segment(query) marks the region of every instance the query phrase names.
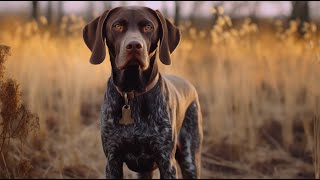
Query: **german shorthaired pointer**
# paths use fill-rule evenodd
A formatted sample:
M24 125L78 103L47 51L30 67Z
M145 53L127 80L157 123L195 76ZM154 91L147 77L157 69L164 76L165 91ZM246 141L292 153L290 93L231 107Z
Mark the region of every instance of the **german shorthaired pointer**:
M170 55L179 44L181 36L180 30L167 19L159 11L144 7L130 6L126 7L118 7L111 10L107 10L100 16L85 26L83 33L84 41L92 53L90 59L91 64L101 64L106 56L106 42L112 68L112 73L107 84L107 88L101 111L101 129L103 149L107 158L106 178L123 178L123 163L125 162L130 170L137 172L140 178L152 178L152 171L159 167L160 178L177 178L176 160L180 166L183 178L199 178L201 166L201 146L203 137L202 126L202 119L198 97L196 90L189 82L173 75L163 75L159 73L156 58L157 53L161 62L166 65L171 65Z

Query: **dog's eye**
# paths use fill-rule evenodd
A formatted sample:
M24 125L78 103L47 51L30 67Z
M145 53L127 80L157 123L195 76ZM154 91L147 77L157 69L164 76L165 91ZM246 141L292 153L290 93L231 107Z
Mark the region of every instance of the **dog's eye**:
M113 27L113 29L117 31L122 32L124 28L124 26L119 24L115 24Z
M143 32L151 32L153 30L153 26L149 24L145 26L144 26L143 30L145 31Z

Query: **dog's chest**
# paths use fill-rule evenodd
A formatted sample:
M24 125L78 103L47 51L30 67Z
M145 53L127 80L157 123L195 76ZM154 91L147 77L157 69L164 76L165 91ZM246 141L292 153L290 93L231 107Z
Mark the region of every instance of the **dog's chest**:
M119 153L130 170L137 172L147 172L153 170L157 168L155 161L160 152L163 145L171 141L167 141L171 138L171 129L163 129L156 126L151 126L142 122L138 124L134 124L126 126L122 125L112 128L110 127L106 129L107 134L104 134L109 137L105 143L107 152L108 151L114 154L113 150L116 150L116 153ZM164 131L168 131L168 133L163 133Z
M129 169L133 171L140 172L147 172L153 170L157 168L157 166L155 162L156 157L156 153L155 152L149 144L151 142L145 142L137 141L135 142L128 142L120 149L123 149L123 153L124 161L127 165Z
M122 125L118 123L121 116L111 117L112 113L109 114L110 119L114 119L108 123L105 123L102 127L102 132L104 137L106 137L104 144L106 152L115 153L114 150L122 156L123 160L132 171L140 172L144 172L148 171L153 170L157 167L155 163L156 158L162 150L161 149L167 144L172 142L172 129L170 123L169 116L168 112L158 112L143 114L140 108L132 108L132 118L134 119L134 123L129 125ZM105 121L108 122L108 117Z
M109 89L109 91L102 107L101 116L101 125L103 145L104 151L108 154L116 154L123 160L132 171L143 172L152 170L156 168L155 161L160 154L164 152L164 148L171 147L174 142L171 117L166 98L164 98L163 94L159 92L160 88L159 89L155 89L153 92L140 96L129 102L132 118L134 122L132 124L126 125L119 123L122 117L122 108L125 104L123 98L118 96L114 91Z

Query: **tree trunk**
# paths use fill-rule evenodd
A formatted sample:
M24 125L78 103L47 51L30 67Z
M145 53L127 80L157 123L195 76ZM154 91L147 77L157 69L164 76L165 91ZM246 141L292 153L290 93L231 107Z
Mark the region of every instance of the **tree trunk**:
M297 20L299 22L298 31L300 35L302 35L306 32L303 31L303 26L304 22L309 22L310 20L309 6L309 2L307 1L292 1L292 10L290 20Z
M191 19L192 24L195 24L197 16L197 15L199 12L201 6L203 2L204 1L194 1L193 7L193 11L190 16L190 21Z
M63 2L64 1L58 1L58 22L60 23L64 15Z
M257 17L257 13L259 5L259 1L250 2L252 3L252 4L249 17L250 17L253 23L257 23L258 19Z
M32 18L36 20L38 19L39 13L39 1L32 1Z
M175 15L174 22L176 26L178 26L180 22L181 18L180 11L181 7L180 6L180 2L179 1L175 1Z
M47 10L47 18L48 24L49 26L52 22L52 1L48 1Z

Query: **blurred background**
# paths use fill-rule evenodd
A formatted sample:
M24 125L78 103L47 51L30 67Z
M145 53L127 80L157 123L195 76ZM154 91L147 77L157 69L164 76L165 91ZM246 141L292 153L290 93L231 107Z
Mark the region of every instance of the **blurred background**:
M171 67L159 64L161 73L173 73L191 81L198 91L204 120L204 138L202 158L202 178L319 178L320 162L317 158L320 146L318 118L320 95L320 41L318 28L320 20L320 2L300 1L146 1L23 1L17 2L0 1L0 44L11 48L0 46L0 81L1 85L0 98L1 115L0 120L0 178L103 178L106 160L101 145L99 121L99 113L107 81L110 75L110 63L108 57L101 65L93 65L89 63L90 52L85 45L82 36L82 30L86 24L101 14L104 10L119 6L138 5L158 9L182 31L182 41L173 54L173 61ZM125 177L130 178L137 176L125 167Z

